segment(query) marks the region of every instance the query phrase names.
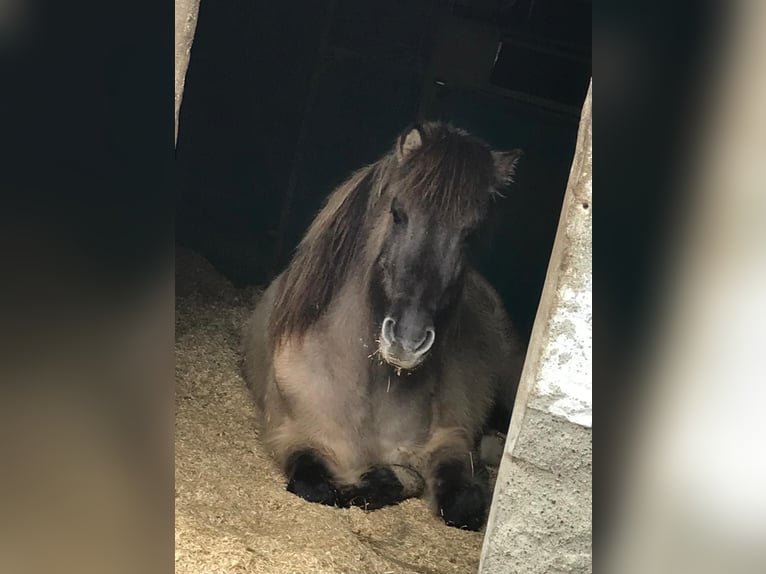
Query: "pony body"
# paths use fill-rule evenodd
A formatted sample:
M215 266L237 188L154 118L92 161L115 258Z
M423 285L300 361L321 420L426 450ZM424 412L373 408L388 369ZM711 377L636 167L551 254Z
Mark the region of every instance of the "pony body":
M427 123L403 132L390 152L374 164L361 169L333 192L305 235L289 267L265 290L244 330L244 375L260 412L261 438L287 476L287 489L311 502L373 509L423 495L448 525L477 530L484 524L489 497L486 474L476 451L487 416L498 395L514 391L525 354L496 292L470 264L465 245L466 236L480 228L493 195L509 183L520 152L492 152L483 142L446 124Z

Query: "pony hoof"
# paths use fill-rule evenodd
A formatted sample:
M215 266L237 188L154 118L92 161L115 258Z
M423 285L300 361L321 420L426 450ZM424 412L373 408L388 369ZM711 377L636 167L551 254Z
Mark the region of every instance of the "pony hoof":
M343 496L343 506L355 506L367 510L375 510L383 507L397 504L403 500L404 494L404 487L393 471L387 467L374 467L362 476L360 484L350 488Z
M300 497L309 502L322 504L330 506L336 505L336 497L334 489L327 481L322 481L318 482L297 478L292 478L287 485L286 490Z
M474 531L480 530L484 523L487 503L483 488L476 484L469 484L451 493L443 496L440 502L440 514L445 523L449 526Z
M318 460L310 454L301 454L295 462L294 469L285 489L309 502L333 506L337 505L337 492L323 463Z

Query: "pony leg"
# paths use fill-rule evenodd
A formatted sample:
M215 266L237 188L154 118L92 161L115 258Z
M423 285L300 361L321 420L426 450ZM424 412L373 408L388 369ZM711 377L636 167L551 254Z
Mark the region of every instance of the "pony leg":
M339 494L326 464L318 453L309 449L295 451L289 458L285 467L288 480L286 489L307 501L332 506L339 506Z
M474 531L479 531L485 522L489 496L486 472L485 468L478 469L474 467L473 476L470 468L460 458L452 458L441 462L436 466L433 477L435 501L440 515L447 525Z
M262 441L287 478L286 490L310 502L333 506L339 506L336 468L333 462L335 452L315 440L311 440L303 428L293 419L274 407L270 416L266 414L261 433Z
M460 441L456 444L447 445L443 444L436 450L431 451L427 468L427 480L432 504L439 515L447 525L459 528L476 531L480 530L485 522L489 500L488 474L477 453L465 442Z

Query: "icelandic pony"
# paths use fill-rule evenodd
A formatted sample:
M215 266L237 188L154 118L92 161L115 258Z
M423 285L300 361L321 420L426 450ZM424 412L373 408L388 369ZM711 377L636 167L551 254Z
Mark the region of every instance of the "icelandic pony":
M510 183L521 151L495 152L478 139L445 123L421 123L401 134L390 152L373 164L359 170L332 193L306 233L286 270L271 283L260 299L243 333L243 373L260 412L261 438L287 476L287 490L309 501L338 506L358 505L371 510L423 495L447 524L478 531L485 521L489 497L486 469L479 463L478 446L486 418L499 392L514 393L524 353L496 292L468 261L466 239L483 225L492 199Z

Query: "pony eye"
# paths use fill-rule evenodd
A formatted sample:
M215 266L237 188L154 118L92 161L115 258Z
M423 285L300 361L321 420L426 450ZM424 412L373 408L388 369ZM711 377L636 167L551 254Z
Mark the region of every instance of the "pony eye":
M393 221L396 225L404 224L407 220L406 216L403 211L396 206L392 205L391 210Z

